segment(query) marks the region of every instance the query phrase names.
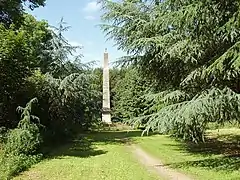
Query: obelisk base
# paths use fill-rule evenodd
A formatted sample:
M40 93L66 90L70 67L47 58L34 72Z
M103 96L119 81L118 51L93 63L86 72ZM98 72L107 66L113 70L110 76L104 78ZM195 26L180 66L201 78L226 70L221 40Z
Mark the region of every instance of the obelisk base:
M103 113L102 116L102 122L106 124L112 124L111 119L111 114L109 113L105 113L107 114Z

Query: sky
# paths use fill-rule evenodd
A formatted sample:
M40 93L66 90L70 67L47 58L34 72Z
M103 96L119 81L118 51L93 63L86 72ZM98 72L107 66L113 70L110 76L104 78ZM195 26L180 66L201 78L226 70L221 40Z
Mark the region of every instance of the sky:
M114 61L125 54L124 52L117 50L117 47L114 47L114 41L107 41L105 35L102 31L97 25L101 23L100 14L101 16L100 5L94 0L46 0L46 6L38 8L32 11L28 10L28 12L34 16L39 20L46 20L50 25L57 26L57 25L63 16L65 22L72 27L66 33L65 31L65 36L68 40L70 44L83 46L83 49L81 51L83 54L82 62L84 63L96 60L97 62L96 66L102 66L103 58L103 54L106 47L109 54L109 59L110 63Z

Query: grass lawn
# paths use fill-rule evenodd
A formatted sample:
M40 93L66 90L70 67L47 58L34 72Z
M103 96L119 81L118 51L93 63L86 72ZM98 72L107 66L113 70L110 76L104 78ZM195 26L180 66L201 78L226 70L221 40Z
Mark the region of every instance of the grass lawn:
M127 136L139 136L141 132L132 132L128 134L125 132L103 132L101 133L83 135L73 142L60 148L58 148L53 152L51 154L49 158L32 167L30 170L23 173L19 176L14 178L14 180L87 180L129 180L127 179L136 180L155 180L159 179L157 175L148 172L148 170L136 160L132 154L123 145L128 142L123 138Z
M154 135L146 137L140 137L141 132L137 131L133 131L128 133L120 131L93 133L86 135L82 135L73 142L56 149L50 154L49 158L34 166L30 170L23 173L13 180L60 180L64 179L69 180L87 180L91 179L96 180L123 180L127 179L136 180L152 180L159 179L157 175L149 172L146 168L142 166L125 146L129 139L135 143L138 143L140 147L151 155L161 160L164 164L187 174L195 180L240 180L240 147L239 143L240 137L240 129L222 129L220 130L212 130L207 133L208 139L205 144L201 144L197 145L192 143L186 143L174 140L168 136L158 135Z
M208 131L208 136L210 139L204 144L197 145L189 143L182 143L166 136L158 135L140 138L137 138L139 145L147 152L160 159L167 165L174 168L186 173L193 177L193 179L202 180L240 180L240 147L239 143L240 137L240 129L221 129L220 131L216 130Z

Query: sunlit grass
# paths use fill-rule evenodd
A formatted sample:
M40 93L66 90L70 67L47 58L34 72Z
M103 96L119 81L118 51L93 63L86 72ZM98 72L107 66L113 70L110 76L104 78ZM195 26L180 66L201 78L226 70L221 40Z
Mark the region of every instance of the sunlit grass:
M141 132L137 131L133 131L128 133L120 131L95 133L86 135L82 135L74 142L56 149L49 158L36 165L28 171L15 178L15 180L25 180L34 179L38 180L77 179L86 180L91 179L96 180L100 179L113 180L137 179L148 180L159 179L155 174L149 173L147 169L139 163L131 153L125 146L130 141L139 144L144 150L162 161L165 165L185 173L197 180L235 180L239 179L240 175L239 169L240 165L240 148L238 144L240 135L240 129L230 129L212 130L207 132L208 139L205 144L201 144L197 145L192 143L186 143L174 140L168 136L158 135L144 137L140 137Z
M146 151L156 157L160 159L167 165L173 168L177 169L190 175L195 179L202 180L235 180L240 179L240 147L238 143L240 138L240 130L232 128L233 129L225 129L210 131L207 132L208 137L212 137L205 144L201 144L197 145L190 143L182 143L173 139L168 136L157 135L143 138L138 138L139 145Z
M156 175L149 173L147 169L135 159L133 155L128 150L124 145L125 141L121 139L127 136L127 134L122 132L107 132L105 133L99 133L88 135L88 137L83 138L79 137L80 141L78 139L72 144L67 145L63 146L52 153L49 159L45 160L31 168L30 170L15 178L15 180L28 180L32 179L37 180L125 180L129 179L134 180L154 180L159 179Z

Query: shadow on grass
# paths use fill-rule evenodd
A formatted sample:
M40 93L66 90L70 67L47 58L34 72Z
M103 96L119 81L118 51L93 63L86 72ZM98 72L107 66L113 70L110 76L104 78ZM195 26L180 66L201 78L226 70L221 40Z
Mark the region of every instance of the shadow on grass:
M173 146L178 150L186 152L186 151L192 155L201 155L201 160L191 161L184 161L186 162L168 164L166 165L173 167L173 168L194 167L199 167L217 170L235 171L240 169L240 146L239 142L240 138L240 135L229 134L227 135L220 135L216 137L207 139L205 143L196 144L192 143L180 143L175 145L169 144L164 144L167 146ZM213 155L217 155L220 157L213 157Z
M90 142L95 143L113 144L130 144L134 142L134 137L140 137L142 132L143 131L104 131L100 132L94 132L87 134L83 134L79 136L83 137L87 137Z
M71 156L76 157L85 158L93 156L97 156L102 154L106 154L107 152L107 151L95 149L92 145L91 143L87 142L82 140L81 142L80 140L78 141L68 142L68 143L57 148L52 150L52 151L45 157L49 159L56 158L60 159L67 156Z
M92 132L88 133L80 134L73 140L55 149L52 146L50 153L45 157L49 159L54 158L62 158L65 156L71 156L84 158L101 155L107 153L107 151L99 149L95 146L98 144L116 144L130 144L134 141L132 137L137 137L141 136L141 131L104 131L100 132Z
M212 169L218 171L218 170L231 171L236 171L240 169L240 157L224 156L223 157L213 158L208 158L203 160L193 161L184 161L186 162L168 164L166 165L174 168L178 168L195 167L199 167L203 168Z
M208 138L205 143L196 144L192 143L186 143L186 144L184 148L188 150L189 152L197 154L196 153L203 155L207 155L207 156L215 154L215 155L219 155L232 156L237 157L235 156L240 156L240 146L239 142L240 138L240 135L237 135L232 134L228 135L219 135L216 137Z

